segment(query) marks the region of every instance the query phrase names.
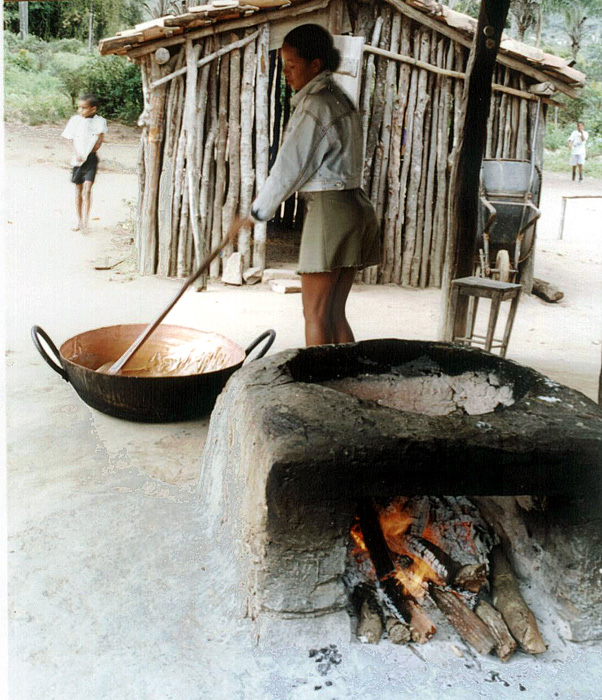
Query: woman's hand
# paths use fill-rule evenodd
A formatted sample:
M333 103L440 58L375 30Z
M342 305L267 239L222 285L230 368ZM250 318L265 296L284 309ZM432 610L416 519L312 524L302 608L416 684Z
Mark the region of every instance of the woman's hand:
M239 233L242 228L252 227L255 224L252 218L248 216L244 217L238 217L238 216L234 218L226 235L226 238L233 240L237 237Z

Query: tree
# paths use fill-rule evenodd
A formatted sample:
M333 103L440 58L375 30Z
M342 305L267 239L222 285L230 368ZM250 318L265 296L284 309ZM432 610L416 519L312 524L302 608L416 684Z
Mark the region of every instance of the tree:
M520 42L524 41L525 35L528 29L533 26L537 26L541 13L541 4L540 0L512 0L510 7L510 12L515 21L517 30L517 37Z
M558 11L562 13L564 21L564 29L570 39L571 45L571 52L574 60L576 60L584 38L588 18L598 16L602 16L602 3L598 0L542 0L543 10Z
M38 2L20 3L28 6L29 14L29 33L45 40L76 38L87 42L89 38L91 7L91 0L64 0L60 2ZM142 3L138 0L93 0L93 31L95 40L105 36L111 36L123 29L130 28L142 19ZM19 17L16 8L8 7L14 3L7 3L5 10L5 28L16 33L19 32Z

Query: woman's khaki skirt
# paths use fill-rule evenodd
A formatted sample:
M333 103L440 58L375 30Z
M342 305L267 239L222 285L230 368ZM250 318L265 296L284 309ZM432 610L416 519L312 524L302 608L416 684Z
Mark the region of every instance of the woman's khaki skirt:
M350 190L321 191L303 194L306 206L305 219L301 239L298 272L304 274L323 272L345 267L363 268L380 263L379 238L379 228L373 206L363 190L359 188Z

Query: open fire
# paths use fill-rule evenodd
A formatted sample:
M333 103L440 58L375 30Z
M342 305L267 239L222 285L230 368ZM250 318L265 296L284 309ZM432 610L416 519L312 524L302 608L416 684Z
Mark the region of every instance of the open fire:
M465 640L480 653L487 654L494 650L505 662L519 645L527 653L540 653L547 650L533 615L524 602L508 563L496 539L472 502L464 497L401 497L381 507L366 499L360 505L352 526L345 582L358 617L357 637L363 642L377 643L385 630L392 643L425 643L437 632L427 607L435 605Z

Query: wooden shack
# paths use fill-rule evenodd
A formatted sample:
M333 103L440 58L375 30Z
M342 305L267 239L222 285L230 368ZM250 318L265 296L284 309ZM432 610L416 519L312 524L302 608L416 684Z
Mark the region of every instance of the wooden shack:
M224 235L237 211L248 212L255 192L263 184L277 153L290 112L290 91L283 82L278 49L285 34L300 23L315 22L327 27L336 36L343 58L338 76L361 109L364 127L364 188L374 203L381 226L383 257L381 266L363 271L362 278L367 283L393 283L417 287L441 286L447 231L448 186L452 151L457 142L460 98L464 85L466 63L477 21L430 0L290 0L255 0L250 6L235 0L214 0L214 4L188 8L184 14L162 17L100 42L100 52L126 55L141 65L144 95L139 164L139 187L136 235L141 273L183 277ZM541 166L547 107L558 93L575 97L585 78L559 58L506 38L501 44L495 72L485 158L532 159ZM237 244L246 268L266 266L266 224L242 232ZM270 226L299 229L303 211L294 197L285 203ZM213 261L211 277L219 277L226 256Z

